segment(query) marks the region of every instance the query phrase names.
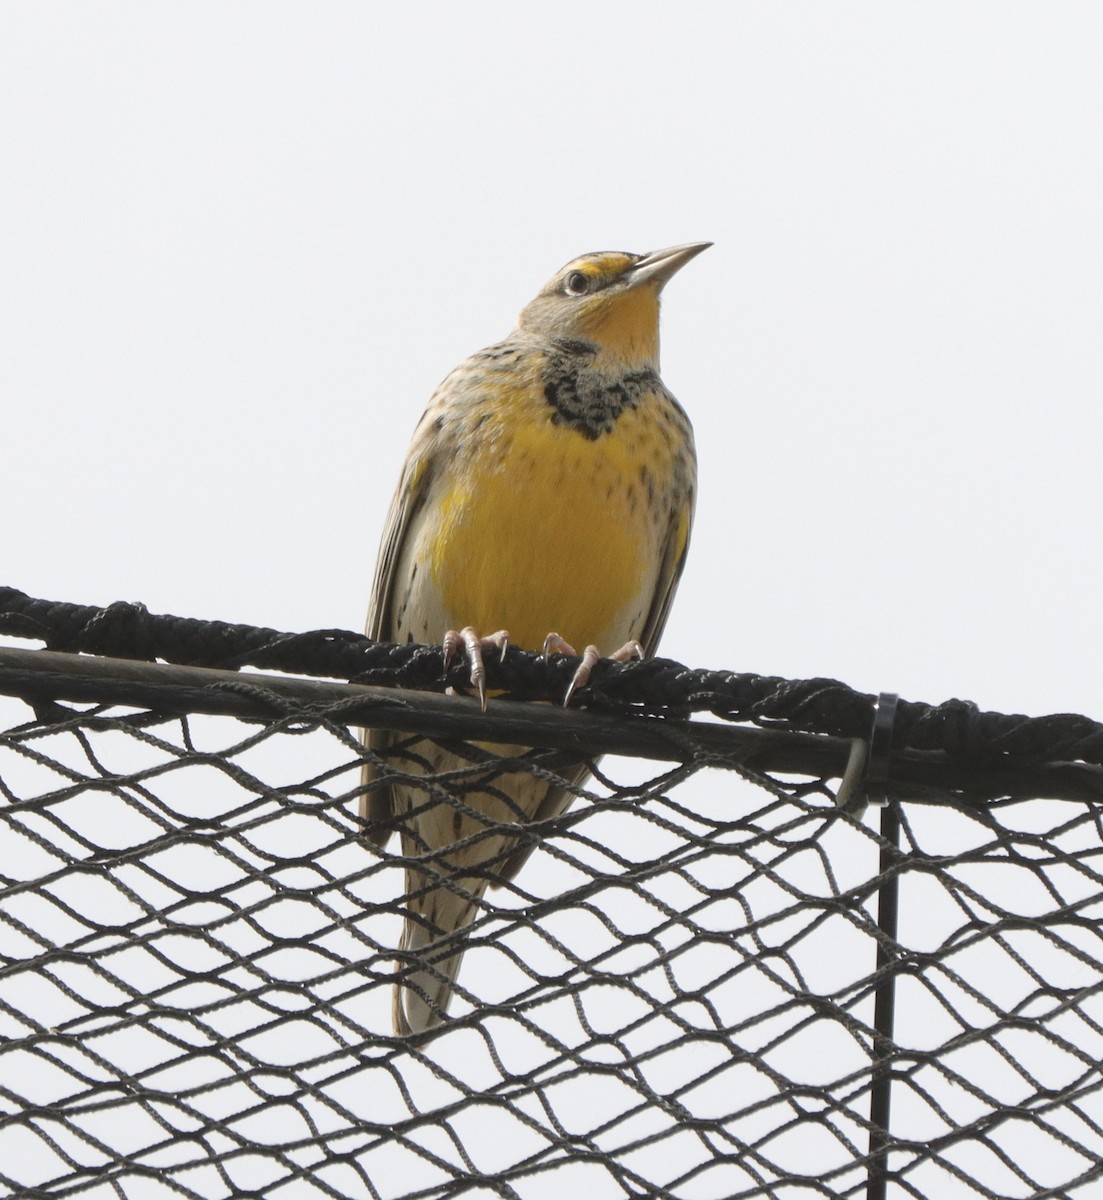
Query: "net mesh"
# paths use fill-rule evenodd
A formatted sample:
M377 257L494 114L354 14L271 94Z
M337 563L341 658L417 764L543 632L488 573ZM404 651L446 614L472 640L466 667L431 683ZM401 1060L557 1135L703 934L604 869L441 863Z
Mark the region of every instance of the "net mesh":
M1103 1170L1102 834L1097 804L1069 801L894 803L901 830L899 853L883 842L873 811L863 819L838 810L825 779L775 777L756 788L719 758L678 766L607 757L566 814L533 830L539 846L513 884L489 892L472 927L448 1022L423 1040L396 1038L389 1021L406 877L396 838L383 851L368 843L356 809L364 751L346 723L312 709L258 721L104 707L38 710L3 699L0 751L0 1187L17 1196L512 1197L843 1197L867 1195L872 1092L883 1071L892 1078L888 1196L1068 1197L1096 1195ZM887 972L896 977L896 1029L888 1045L874 1031L875 992ZM899 880L899 932L888 943L875 918L886 869ZM426 782L426 799L459 804L444 776Z

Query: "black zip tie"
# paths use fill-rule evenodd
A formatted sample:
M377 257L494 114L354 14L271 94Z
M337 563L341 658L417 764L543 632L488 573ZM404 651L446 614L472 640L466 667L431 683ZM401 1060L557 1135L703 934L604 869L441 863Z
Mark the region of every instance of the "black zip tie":
M883 807L887 804L891 754L895 721L899 702L899 694L882 692L875 703L863 789L866 801L873 806Z
M886 802L890 760L899 696L895 693L881 692L874 702L872 724L869 739L859 737L852 739L849 758L835 796L836 805L860 820L869 804L882 808Z

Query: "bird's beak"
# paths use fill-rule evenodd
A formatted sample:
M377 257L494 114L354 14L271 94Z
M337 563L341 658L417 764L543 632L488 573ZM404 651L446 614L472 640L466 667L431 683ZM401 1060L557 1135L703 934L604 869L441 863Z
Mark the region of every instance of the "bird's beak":
M657 290L661 290L668 280L689 261L710 246L712 242L699 242L675 246L649 253L639 260L632 269L631 276L632 286L646 282L654 284Z

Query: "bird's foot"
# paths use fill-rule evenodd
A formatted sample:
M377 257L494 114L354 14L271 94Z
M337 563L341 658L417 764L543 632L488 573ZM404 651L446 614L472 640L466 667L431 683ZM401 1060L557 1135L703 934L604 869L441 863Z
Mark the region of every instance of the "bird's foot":
M499 650L499 661L504 660L509 643L509 631L501 630L482 638L472 626L468 626L460 631L448 630L443 637L442 646L446 673L461 646L470 665L470 683L478 692L481 709L485 712L487 707L486 690L486 675L483 657L484 650L495 648Z
M563 701L563 706L567 708L573 695L589 682L593 668L602 657L596 645L588 645L582 653L581 662L574 674ZM560 654L578 656L578 652L564 639L558 633L552 632L546 636L543 647L543 655L546 660L553 654ZM607 657L614 661L625 662L632 658L643 660L644 654L641 644L635 640L631 640Z

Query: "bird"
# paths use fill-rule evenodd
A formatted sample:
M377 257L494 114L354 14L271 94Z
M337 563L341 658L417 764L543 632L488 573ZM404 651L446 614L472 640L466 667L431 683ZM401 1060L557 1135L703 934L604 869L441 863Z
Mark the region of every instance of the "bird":
M692 423L659 376L659 297L671 277L712 243L694 242L643 254L612 251L583 254L564 265L522 310L510 335L466 359L436 388L415 430L383 531L367 621L367 636L384 642L443 642L446 661L462 650L481 703L486 704L484 656L514 646L547 654L584 652L567 698L586 682L603 649L620 659L654 653L686 560L695 506L697 471ZM465 930L479 912L487 886L509 884L535 847L514 831L519 823L552 818L565 811L588 769L572 762L558 784L519 768L495 770L462 749L407 735L372 729L364 740L379 755L364 767L361 809L369 838L382 848L397 825L406 866L405 908L393 1000L395 1036L423 1035L443 1022L463 956ZM479 750L516 759L526 749L488 744ZM440 772L454 772L444 793Z

